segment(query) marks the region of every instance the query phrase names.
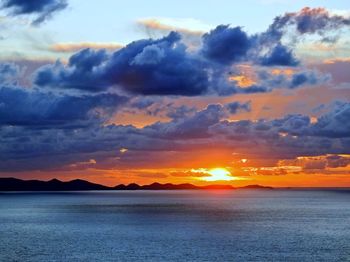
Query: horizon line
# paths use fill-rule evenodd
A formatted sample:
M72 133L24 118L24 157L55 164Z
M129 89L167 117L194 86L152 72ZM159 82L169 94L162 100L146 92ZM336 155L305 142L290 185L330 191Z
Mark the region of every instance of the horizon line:
M58 181L62 183L67 183L75 181L80 181L87 182L91 184L105 187L111 189L115 188L119 186L125 186L136 185L141 187L150 186L156 184L163 186L166 185L180 186L183 185L189 185L200 188L206 191L207 187L227 187L223 189L229 190L231 186L231 189L242 189L252 187L254 186L258 188L283 189L350 189L350 186L340 186L332 187L312 186L276 186L256 184L250 184L243 186L237 186L230 184L215 184L198 185L186 182L177 184L169 182L161 183L157 181L146 184L139 184L135 182L131 182L126 184L122 183L117 184L113 186L92 182L85 179L77 178L69 180L65 180L54 178L46 180L34 179L23 179L15 177L0 177L0 181L3 179L13 179L26 182L34 181L39 182L43 182L47 183L54 180ZM216 181L219 182L221 181Z

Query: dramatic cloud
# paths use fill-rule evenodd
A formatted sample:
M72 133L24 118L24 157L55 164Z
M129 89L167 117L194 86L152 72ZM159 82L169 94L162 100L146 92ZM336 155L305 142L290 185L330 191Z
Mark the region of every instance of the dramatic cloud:
M5 9L9 9L11 15L32 15L37 16L33 22L34 25L37 25L52 17L51 16L55 13L66 8L68 5L66 0L2 0L1 8Z
M288 26L295 23L305 24L306 16L328 24L320 25L315 29L304 30L297 33L316 33L320 30L324 31L347 25L346 19L341 20L339 16L334 16L322 12L318 9L304 9L299 13L291 13L281 17L277 17L267 31L256 35L249 35L239 27L231 27L227 25L220 25L210 32L203 35L201 46L198 50L190 50L189 46L184 43L179 33L173 32L160 39L146 39L133 42L118 50L108 51L104 49L85 49L71 56L67 65L59 62L42 67L35 73L34 82L39 87L61 88L67 90L79 90L85 92L104 92L109 90L124 91L130 94L167 96L168 95L189 96L212 95L226 96L234 94L245 94L269 92L276 88L287 88L292 89L326 82L330 79L318 73L316 69L306 69L295 56L293 46L288 47L282 43L282 37L289 34L284 30ZM242 76L234 74L242 63L249 64L257 72L254 80L243 82ZM269 70L278 70L279 67L292 67L297 68L292 76L272 74ZM298 27L307 28L306 25Z
M349 142L350 126L337 126L332 132L338 132L336 138L322 131L328 131L323 127L335 124L329 116L334 116L340 120L350 122L346 111L350 104L344 104L341 108L337 107L332 111L321 117L317 123L311 123L310 117L301 115L289 115L281 119L252 121L245 120L229 122L224 119L225 115L224 107L220 105L210 105L205 109L197 112L193 115L163 123L158 123L142 128L137 128L130 126L107 125L79 127L67 129L56 124L56 129L48 126L40 129L25 128L21 122L13 121L11 126L5 125L0 128L2 136L0 169L5 170L47 169L80 162L86 162L91 159L95 159L94 167L113 168L118 164L129 168L135 165L135 160L139 165L169 163L174 159L181 159L181 155L185 152L195 155L210 149L214 144L216 150L236 152L247 155L254 155L254 158L261 160L270 159L277 161L282 158L290 159L303 155L328 154L349 154ZM85 117L74 115L70 118L80 119ZM56 116L51 116L51 121L58 121ZM128 149L125 154L121 152L122 147ZM10 119L9 114L1 119ZM11 116L16 119L19 113ZM159 161L152 162L155 158ZM254 153L250 149L254 147ZM59 142L55 139L59 137Z
M216 62L224 64L230 64L242 60L245 56L250 47L251 43L249 38L246 33L242 31L240 27L231 28L228 26L221 25L216 28L203 36L203 43L202 52L205 57Z
M23 126L37 128L74 128L94 124L101 124L111 116L122 103L126 102L126 98L117 95L109 94L102 94L91 96L78 96L56 95L52 93L46 93L35 90L31 90L27 88L15 87L8 87L4 86L0 88L0 126Z
M103 63L108 57L106 52L104 49L95 51L90 49L85 49L70 57L67 70L65 70L65 66L59 61L52 65L45 66L39 69L34 83L40 86L49 86L66 88L73 89L79 89L89 91L105 91L106 84L102 85L98 73L95 69Z
M125 90L131 93L136 93L146 95L184 95L191 96L205 93L209 85L208 74L204 71L205 66L202 62L186 51L186 47L180 43L180 35L172 31L168 36L158 40L142 40L131 43L124 48L111 54L107 54L105 50L96 50L86 49L74 55L70 58L68 66L58 63L54 65L49 65L39 70L35 79L35 84L42 86L49 86L78 89L93 92L105 90L114 85L118 85Z
M20 66L13 63L0 63L0 171L61 170L82 170L90 168L104 170L135 170L139 168L163 168L190 165L216 164L226 166L238 163L236 158L244 159L253 165L249 171L261 174L285 174L315 169L326 170L348 166L348 158L343 156L350 153L350 105L346 98L346 89L339 92L328 72L337 77L336 83L348 82L345 68L340 77L335 74L342 65L348 65L346 60L338 64L310 65L298 57L293 45L289 45L282 39L293 35L318 34L328 37L328 32L349 25L346 18L329 14L321 9L305 9L278 17L266 32L249 36L242 28L221 25L202 36L196 35L200 42L197 49L191 48L176 31L162 38L138 40L123 47L89 43L52 45L56 52L71 52L80 49L65 62L42 62L26 70L34 73L30 82L28 72L23 76L24 61ZM317 112L311 112L316 103L330 104ZM166 31L160 23L147 26ZM270 112L255 115L262 108L271 108ZM55 1L38 1L38 5L45 3L66 3ZM36 11L28 12L18 13L39 15ZM327 90L326 95L319 94L317 90ZM337 102L340 93L345 101ZM128 116L136 118L135 124Z
M267 66L295 66L299 63L296 59L292 53L293 52L286 47L280 44L279 44L273 48L270 53L264 56L261 60L261 64Z

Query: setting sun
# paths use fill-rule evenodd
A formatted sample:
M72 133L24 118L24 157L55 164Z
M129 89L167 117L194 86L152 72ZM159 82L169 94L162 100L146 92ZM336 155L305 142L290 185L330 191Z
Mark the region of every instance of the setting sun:
M207 172L210 176L202 177L201 180L208 181L230 181L234 180L234 177L232 177L230 172L227 169L223 168L214 168L216 169L212 169Z

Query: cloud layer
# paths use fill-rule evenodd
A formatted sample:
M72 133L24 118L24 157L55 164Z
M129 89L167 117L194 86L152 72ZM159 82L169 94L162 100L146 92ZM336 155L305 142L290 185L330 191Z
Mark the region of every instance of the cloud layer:
M296 53L294 47L285 40L291 33L298 38L307 35L320 35L323 41L329 41L332 32L349 26L348 18L331 14L325 10L305 8L299 12L290 13L277 17L266 31L252 36L239 27L220 25L201 36L195 34L201 43L194 49L183 40L183 32L170 32L165 36L158 39L142 39L123 46L93 46L77 51L65 62L59 61L41 66L29 77L24 68L11 62L0 64L0 172L84 170L90 168L105 170L144 168L186 167L194 165L219 163L228 166L244 157L262 173L285 174L286 170L325 169L349 166L348 158L342 155L350 154L350 103L345 95L342 100L329 102L317 116L311 117L310 112L298 113L303 101L295 106L293 113L277 117L255 118L253 114L255 108L267 93L283 94L285 98L292 95L307 96L306 90L326 88L335 91L332 78L335 74L326 70L329 66L308 66ZM39 1L34 3L25 1L5 1L3 8L9 8L14 15L28 14L37 16L35 23L40 23L57 11L66 7L66 1ZM126 112L133 117L153 116L156 120L141 127L117 124L122 114ZM270 96L264 103L265 108L284 102ZM76 46L67 45L62 50L74 50ZM313 99L318 103L324 98L320 96ZM278 169L266 169L266 165L271 165ZM343 73L341 83L347 82Z

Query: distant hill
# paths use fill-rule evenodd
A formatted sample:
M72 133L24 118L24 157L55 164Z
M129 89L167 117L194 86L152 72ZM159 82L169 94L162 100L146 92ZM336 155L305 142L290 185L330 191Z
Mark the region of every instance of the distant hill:
M255 185L247 185L249 186L245 186L237 188L238 189L275 189L272 187L267 186Z
M190 184L179 184L177 185L169 183L163 184L157 183L153 183L149 185L140 186L140 185L134 183L127 185L118 185L113 189L118 190L193 190L202 189L201 187Z
M83 190L106 190L110 188L102 185L91 183L87 181L78 179L66 182L61 181L56 179L53 179L49 181L29 180L22 180L14 178L0 178L0 191L73 191L78 190L76 191Z
M114 187L109 187L93 183L83 180L78 179L66 182L61 181L57 179L53 179L48 181L32 180L24 180L13 178L0 178L0 191L78 191L101 190L218 190L225 189L223 190L246 189L273 189L270 187L266 187L258 185L252 185L244 187L238 188L233 187L229 185L219 185L197 186L188 183L182 184L173 184L169 183L163 184L157 183L153 183L149 185L143 185L143 186L133 183L126 185L121 184Z

